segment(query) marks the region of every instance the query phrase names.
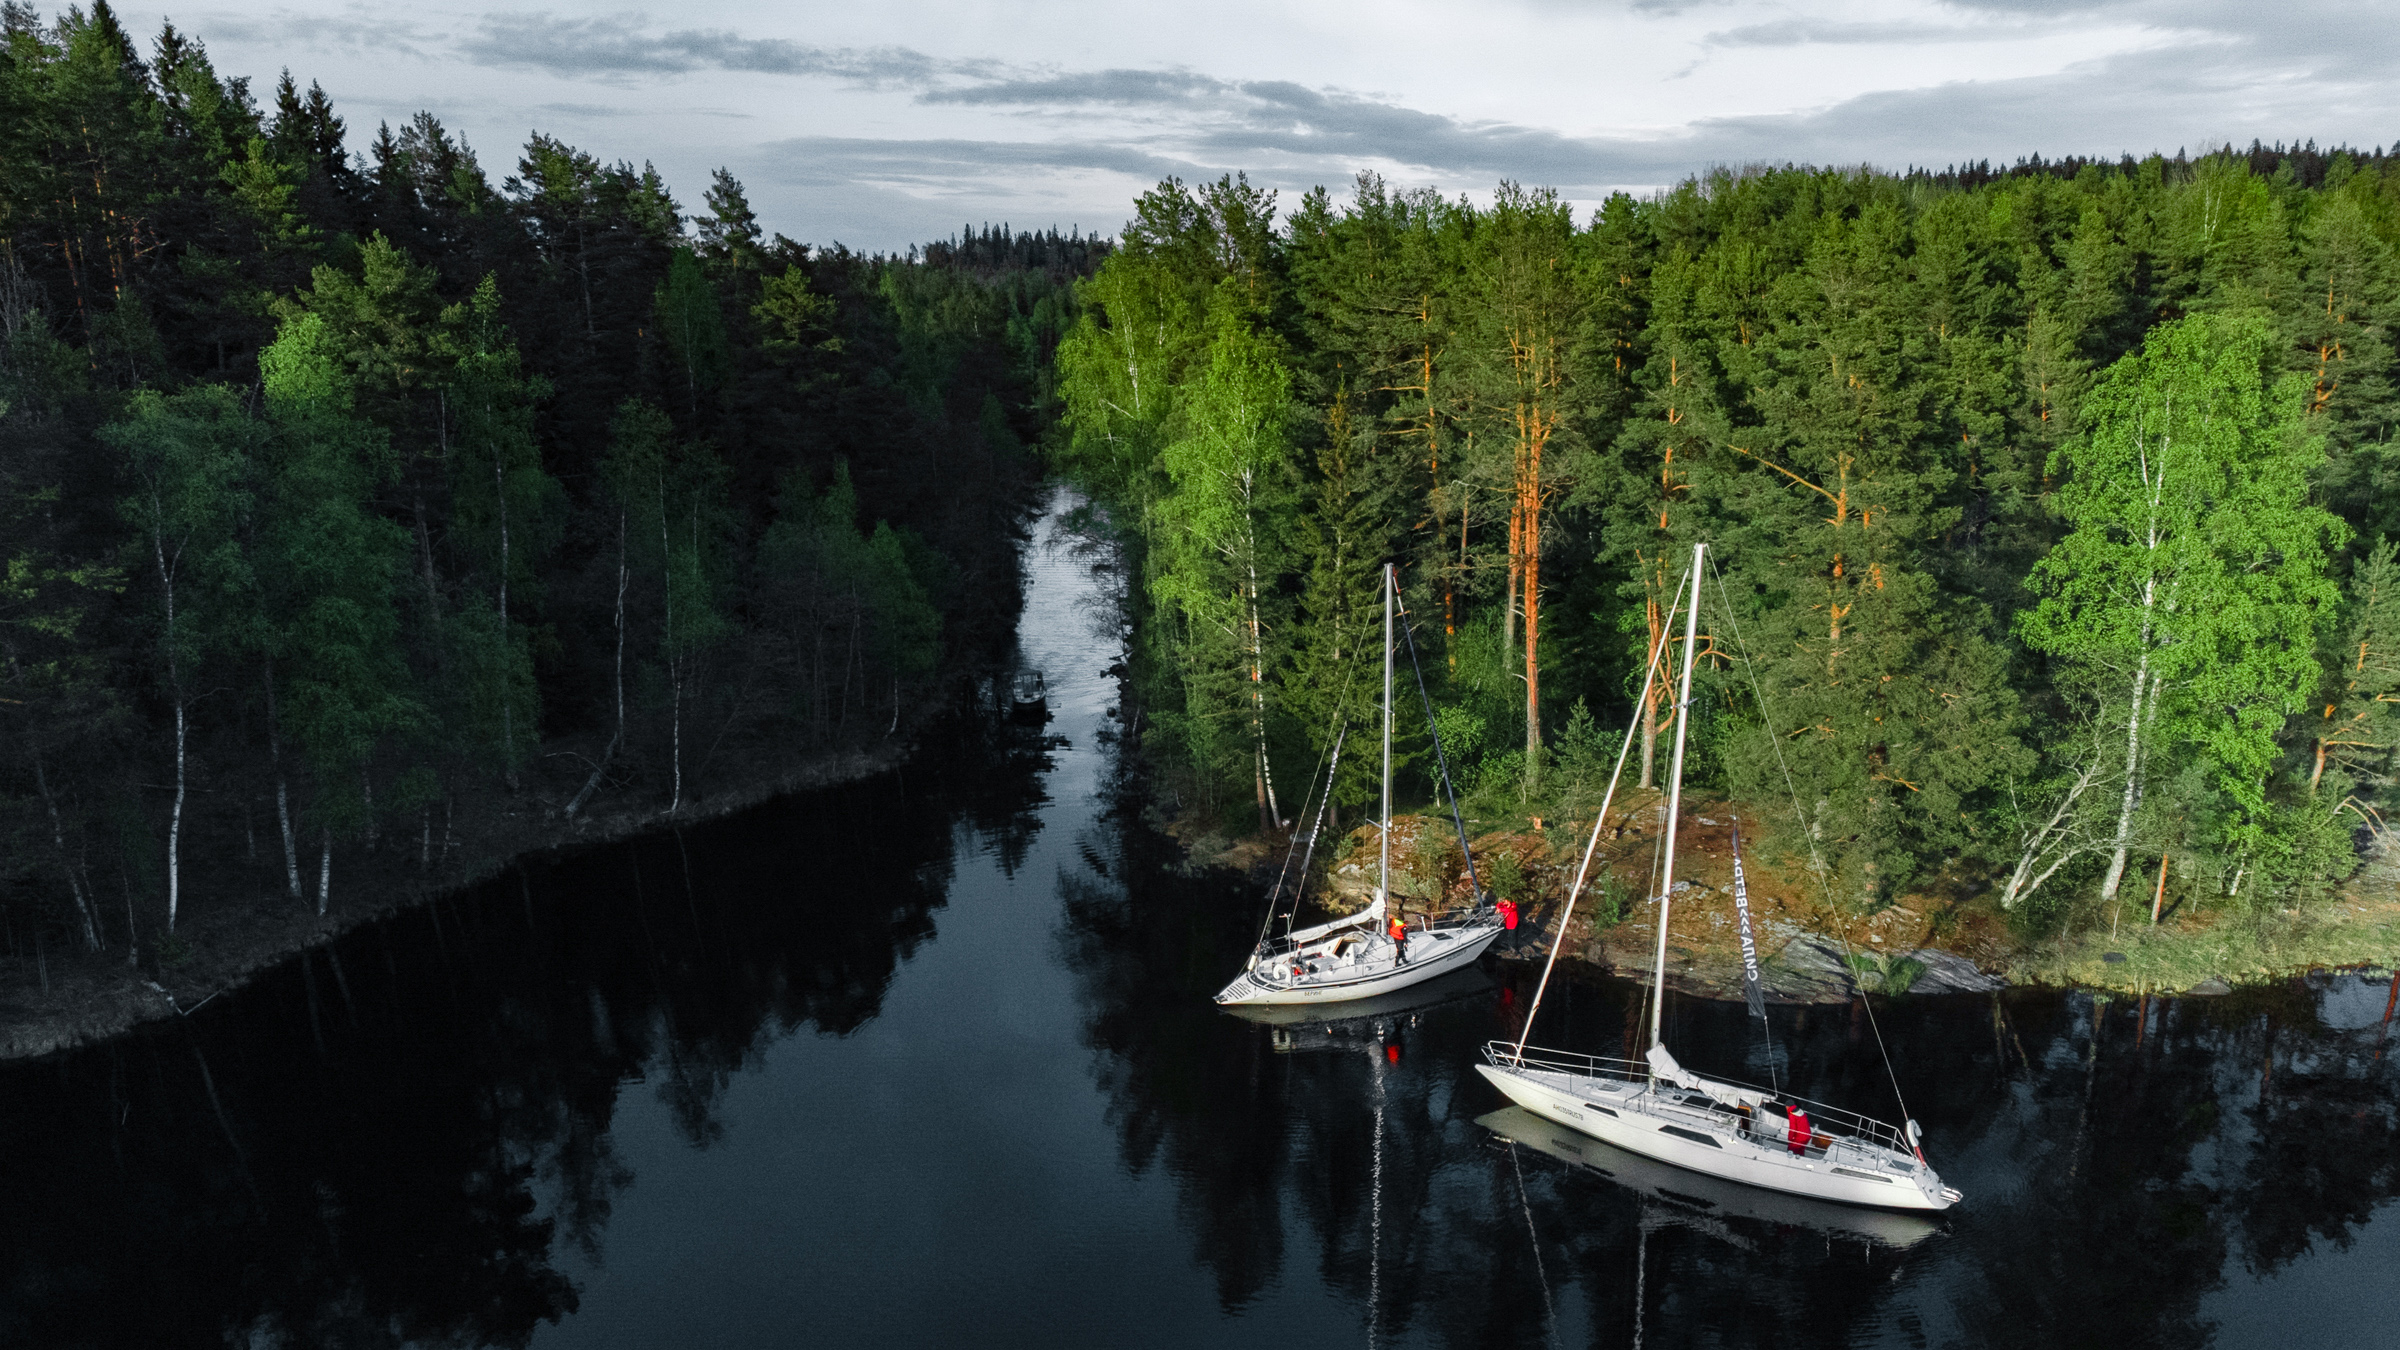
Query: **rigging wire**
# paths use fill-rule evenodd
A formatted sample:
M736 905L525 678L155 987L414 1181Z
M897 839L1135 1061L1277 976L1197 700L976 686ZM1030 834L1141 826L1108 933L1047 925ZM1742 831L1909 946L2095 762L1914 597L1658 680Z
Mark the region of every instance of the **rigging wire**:
M1571 915L1582 891L1624 767L1661 660L1669 644L1663 639L1651 654L1631 719L1591 834L1558 921L1558 929L1531 1004L1527 1012L1515 1053L1521 1058L1553 970ZM1676 604L1671 609L1661 636L1671 632L1675 610L1680 608L1680 584Z
M1296 923L1296 917L1313 857L1314 848L1320 837L1325 818L1329 812L1334 779L1338 771L1339 755L1346 736L1346 721L1338 731L1331 753L1331 763L1327 773L1325 797L1320 802L1317 819L1310 832L1307 846L1302 855L1299 876L1295 879L1292 906L1286 913L1286 936L1290 934ZM1286 865L1290 862L1287 851Z
M1335 700L1333 719L1336 734L1326 751L1321 752L1318 769L1326 769L1329 759L1333 766L1325 772L1324 798L1318 804L1317 829L1321 829L1322 823L1329 809L1340 748L1347 729L1350 690L1355 673L1355 665L1345 665L1342 689ZM1257 945L1263 947L1272 928L1280 898L1280 892L1294 852L1299 842L1296 835L1287 845L1286 855L1270 894ZM1287 917L1286 932L1290 931L1296 918L1300 888L1304 887L1307 863L1304 859L1301 879L1295 883L1294 908ZM1312 830L1309 844L1312 855L1317 831ZM1304 796L1301 814L1306 816L1309 798ZM1313 797L1317 771L1312 770L1311 780Z
M1447 797L1470 881L1471 893L1478 909L1489 901L1480 885L1438 730L1413 636L1413 624L1409 622L1406 609L1402 607L1400 627L1406 638L1412 666L1440 771L1442 786ZM1396 592L1396 574L1393 583Z
M1795 784L1781 750L1781 738L1776 733L1747 643L1742 637L1721 572L1711 558L1707 565L1715 578L1730 630L1739 648L1772 745L1794 806L1796 820L1809 839L1810 853L1826 900L1830 903L1833 898L1831 883L1812 823L1801 809ZM1857 989L1904 1118L1913 1119L1867 993L1857 979L1858 968L1857 955L1845 931L1836 930L1845 951L1845 963L1852 973L1852 983Z
M1320 756L1319 768L1324 770L1324 797L1316 797L1316 775L1312 770L1310 794L1302 802L1302 816L1307 815L1309 800L1317 802L1315 820L1307 836L1307 854L1303 856L1300 876L1294 883L1293 909L1286 914L1288 932L1296 915L1301 892L1304 888L1308 861L1330 805L1334 776L1338 771L1339 753L1347 732L1347 719L1344 715L1336 725L1336 734L1327 751ZM1259 942L1263 945L1279 909L1281 891L1295 853L1301 851L1301 837L1296 833L1288 843L1285 857L1270 892L1267 916L1263 922Z

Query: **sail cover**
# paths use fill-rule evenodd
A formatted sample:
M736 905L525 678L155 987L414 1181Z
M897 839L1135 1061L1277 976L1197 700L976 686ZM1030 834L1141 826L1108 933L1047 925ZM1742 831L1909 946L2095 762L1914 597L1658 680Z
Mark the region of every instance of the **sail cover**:
M1751 1013L1763 1020L1766 1016L1756 945L1754 939L1739 846L1738 819L1734 821L1732 835L1733 891L1739 922L1739 937L1743 968L1745 997Z
M1664 1045L1654 1043L1646 1052L1645 1058L1655 1077L1688 1090L1700 1092L1724 1105L1756 1111L1767 1098L1767 1094L1702 1077L1682 1067Z

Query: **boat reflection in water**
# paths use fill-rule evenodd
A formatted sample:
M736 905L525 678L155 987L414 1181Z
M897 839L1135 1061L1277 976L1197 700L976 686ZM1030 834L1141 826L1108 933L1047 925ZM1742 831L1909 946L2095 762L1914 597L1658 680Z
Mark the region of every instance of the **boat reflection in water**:
M1637 1155L1513 1105L1477 1118L1475 1123L1510 1141L1599 1176L1667 1208L1664 1215L1653 1213L1651 1218L1686 1218L1686 1224L1744 1247L1751 1245L1724 1221L1752 1221L1784 1228L1806 1228L1838 1239L1865 1240L1896 1249L1910 1248L1941 1229L1938 1221L1918 1215L1843 1205L1725 1180Z

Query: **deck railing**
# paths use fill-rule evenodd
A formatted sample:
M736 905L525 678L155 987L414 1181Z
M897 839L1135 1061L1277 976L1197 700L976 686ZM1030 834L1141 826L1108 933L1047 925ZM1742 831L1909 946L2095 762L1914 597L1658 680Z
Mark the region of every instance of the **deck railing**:
M1713 1099L1657 1078L1645 1062L1548 1050L1528 1050L1520 1054L1512 1041L1494 1040L1485 1046L1486 1061L1499 1068L1519 1068L1649 1084L1664 1097L1673 1093L1678 1104L1738 1119L1738 1113ZM1915 1164L1919 1156L1901 1131L1881 1121L1783 1091L1714 1076L1694 1074L1719 1085L1759 1094L1764 1100L1802 1108L1809 1117L1813 1133L1897 1154Z

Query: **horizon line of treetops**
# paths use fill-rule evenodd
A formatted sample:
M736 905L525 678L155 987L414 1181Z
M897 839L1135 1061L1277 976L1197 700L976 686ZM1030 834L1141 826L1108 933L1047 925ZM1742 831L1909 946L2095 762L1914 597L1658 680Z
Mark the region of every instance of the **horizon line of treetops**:
M11 954L73 949L180 960L175 924L195 907L287 902L324 912L348 875L443 868L467 824L499 812L580 814L603 800L667 812L791 751L882 739L941 682L1003 651L1013 632L1021 525L1043 471L1033 448L1054 416L1050 351L1073 318L1072 283L1109 250L1101 238L983 228L897 258L807 246L762 230L739 182L721 169L688 214L653 168L601 159L537 132L498 184L430 112L379 130L356 158L326 92L283 75L265 108L171 23L141 52L104 0L49 22L12 0L0 13L0 918Z
M2304 147L1905 173L1781 166L1715 170L1643 199L1617 193L1583 220L1552 191L1503 182L1487 206L1360 175L1346 201L1319 187L1287 211L1243 176L1157 186L1090 281L1058 353L1059 462L1104 508L1126 550L1146 744L1183 806L1272 829L1300 814L1342 731L1372 717L1379 565L1399 561L1442 745L1479 818L1589 818L1647 665L1677 657L1672 612L1695 541L1711 543L1690 776L1766 826L1765 848L1845 903L1873 907L1932 884L1990 891L2028 932L2109 913L2132 870L2155 866L2189 904L2259 913L2330 893L2385 839L2400 721L2400 460L2390 446L2400 402L2400 157ZM1638 710L1640 784L1653 785L1670 701L1663 678ZM1373 756L1341 755L1332 818L1373 798ZM1431 792L1431 738L1413 695L1400 700L1417 793Z

